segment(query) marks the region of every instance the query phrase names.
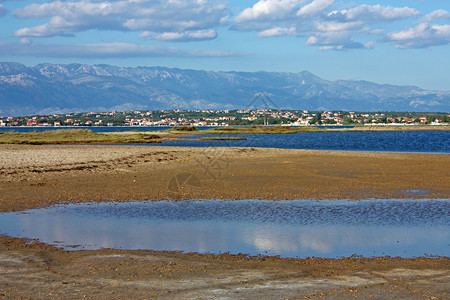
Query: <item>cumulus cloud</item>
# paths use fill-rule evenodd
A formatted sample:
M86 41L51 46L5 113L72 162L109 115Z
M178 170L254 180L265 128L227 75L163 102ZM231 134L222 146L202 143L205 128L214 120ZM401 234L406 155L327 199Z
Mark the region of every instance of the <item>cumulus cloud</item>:
M364 20L366 24L367 23L379 23L399 20L408 18L420 15L420 12L412 8L406 7L398 8L389 6L373 5L374 6L366 5L361 5L348 10L341 10L339 13L348 21L352 21L356 20L360 21Z
M174 42L203 41L217 38L217 26L229 26L232 31L255 31L260 38L267 38L283 36L296 36L304 38L308 45L317 47L321 50L373 49L375 45L371 40L390 43L399 48L420 48L448 44L448 24L450 13L440 8L425 15L413 8L360 4L346 4L347 1L325 0L259 0L233 17L224 0L74 0L70 1L60 0L41 0L10 12L0 3L0 17L8 13L19 19L42 19L36 26L19 28L13 33L20 38L64 36L73 36L80 32L91 30L111 30L127 32L133 31L143 39ZM403 30L391 32L386 24L410 18L412 25Z
M365 44L352 40L351 33L344 31L339 31L337 32L321 32L311 36L308 38L306 44L312 46L318 46L319 50L326 51L333 50L342 51L346 51L358 49L372 49L374 46L373 41Z
M315 15L322 12L326 9L334 4L334 0L314 0L314 1L302 7L297 11L296 15L299 16L308 16Z
M245 22L259 20L273 20L282 19L292 14L293 9L294 9L304 1L298 0L260 0L250 8L248 8L243 11L234 19L236 23Z
M260 0L251 7L244 10L232 20L233 24L232 29L240 31L258 31L258 37L294 36L305 37L307 45L316 46L321 50L333 50L372 49L375 45L373 41L365 42L356 41L356 36L366 35L368 37L379 36L378 40L382 40L386 33L384 29L380 29L380 25L401 20L416 18L422 14L418 10L408 7L397 7L377 5L356 5L342 9L338 9L341 2L333 0L297 0ZM424 17L430 20L448 18L448 13L442 10L438 10ZM445 36L446 27L439 27L435 26L430 30L434 31L433 35Z
M446 45L450 44L450 25L434 25L427 23L420 23L415 27L406 29L402 31L387 33L386 40L391 43L396 45L397 48L425 48L433 46Z
M444 10L440 9L438 10L436 10L424 16L422 19L423 22L430 22L441 19L445 19L450 20L450 13Z
M428 48L434 46L450 45L450 24L434 24L432 23L438 20L450 20L450 13L444 10L440 9L427 14L421 18L419 23L415 27L410 27L400 31L391 32L387 34L384 40L394 45L398 48L404 49L411 48Z
M298 6L305 1L301 0L260 0L251 7L244 10L234 18L232 28L236 30L257 30L259 31L277 27L280 23L291 22L296 19L295 13Z
M222 21L228 14L228 9L225 4L219 1L193 0L174 0L170 1L158 0L124 0L112 1L81 0L72 2L56 1L44 3L36 3L28 5L23 8L14 10L12 14L18 18L38 18L45 19L50 18L49 22L33 27L27 27L15 31L15 35L21 37L40 37L72 35L78 32L92 29L103 30L136 31L142 31L155 34L146 34L149 36L156 37L160 36L163 41L168 36L167 40L192 40L210 38L216 35L211 33ZM179 37L174 36L179 33Z
M31 43L28 39L22 39L21 43L0 43L0 55L28 56L39 57L53 57L76 58L95 58L150 57L223 57L242 55L246 54L241 53L211 50L187 50L171 47L160 47L145 45L126 43L100 43L94 44L66 45L54 44L52 45Z

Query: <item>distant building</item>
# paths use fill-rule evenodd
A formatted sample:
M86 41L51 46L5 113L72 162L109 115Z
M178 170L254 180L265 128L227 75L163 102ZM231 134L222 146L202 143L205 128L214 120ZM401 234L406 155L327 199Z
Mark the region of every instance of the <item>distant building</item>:
M424 116L419 118L418 119L420 123L426 123L427 122L427 118Z

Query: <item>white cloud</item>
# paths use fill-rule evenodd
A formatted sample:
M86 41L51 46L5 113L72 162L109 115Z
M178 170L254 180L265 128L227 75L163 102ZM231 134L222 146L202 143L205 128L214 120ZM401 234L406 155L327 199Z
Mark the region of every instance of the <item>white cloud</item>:
M239 23L242 22L254 21L267 20L279 20L284 18L292 14L293 10L304 1L298 0L260 0L250 8L248 8L243 11L235 18L235 22Z
M398 8L389 6L385 7L380 5L362 5L352 8L347 11L341 11L345 18L350 21L357 20L363 20L367 23L377 23L394 21L408 18L420 15L420 12L412 8L406 7Z
M346 31L351 30L356 28L360 28L363 24L361 21L349 22L336 22L330 21L332 22L316 22L314 23L314 27L319 31L325 32L336 31Z
M261 31L258 35L258 37L269 37L282 36L295 35L296 33L296 31L294 27L288 28L276 27L267 30Z
M92 29L103 30L138 31L154 32L156 36L168 33L177 33L187 41L191 35L193 40L204 39L198 38L199 34L207 32L211 38L211 31L220 24L228 14L228 9L225 4L219 1L193 0L174 0L170 1L156 0L120 0L111 2L91 0L81 0L72 2L58 1L32 4L12 12L18 18L50 18L49 22L33 27L28 27L17 30L14 35L22 37L38 37L64 35L70 35L78 32Z
M448 44L448 22L450 14L447 10L439 9L425 15L413 8L361 4L344 4L348 1L324 0L259 0L252 6L244 9L233 18L224 0L74 0L70 1L60 0L42 0L15 10L10 13L20 19L43 19L37 26L20 28L13 33L19 38L65 36L73 36L82 31L95 30L135 31L141 38L175 42L211 40L217 37L217 26L230 26L233 31L256 31L259 38L267 38L281 36L297 36L305 38L307 44L325 50L370 49L374 47L374 42L367 43L368 40L391 43L400 48L419 48ZM403 30L389 33L385 24L410 18L414 24ZM8 13L5 7L0 3L0 17Z
M374 30L370 30L369 33L375 35L377 35L382 34L386 31L382 29L372 29Z
M305 0L260 0L251 7L244 10L234 18L233 22L232 29L245 31L249 31L253 30L262 31L273 28L278 27L284 23L291 23L295 22L296 17L295 13L300 5Z
M379 28L386 24L407 19L417 19L422 14L418 10L408 7L397 7L377 5L360 5L348 6L344 9L335 9L343 3L333 0L311 0L307 1L283 0L260 0L251 7L244 10L234 19L232 29L242 31L258 31L258 37L269 37L293 35L306 38L306 45L317 46L321 50L333 50L372 49L376 44L372 41L359 42L356 37L360 38L365 35L371 39L376 35L378 41L388 41L395 44L397 39L404 42L398 42L397 47L409 47L413 45L430 44L437 44L440 36L439 43L446 44L446 35L447 25L432 25L424 32L419 34L420 28L411 29L404 31L387 35L385 29ZM423 19L430 20L445 19L449 18L449 12L442 10L438 10L426 15ZM397 38L400 35L409 33L414 30L416 36L426 37L424 41L408 41Z
M157 40L166 41L182 41L205 40L210 40L216 38L217 34L214 29L207 29L203 30L190 31L178 32L173 32L155 33L146 31L139 36L145 38L150 37Z
M324 11L324 10L328 8L334 4L334 0L315 0L309 4L304 6L297 11L296 15L299 16L309 16L317 14Z
M414 27L407 28L403 30L389 33L385 36L385 41L395 45L398 48L406 49L407 48L428 48L434 46L450 45L450 24L432 24L433 21L442 20L450 20L450 13L442 9L438 9L428 14L421 18L419 23Z
M171 47L160 47L127 43L102 43L94 44L66 45L52 44L54 45L30 43L27 39L19 43L0 43L0 55L44 57L91 58L151 57L224 57L242 55L246 55L243 53L229 52L213 50L187 50Z
M361 43L353 41L349 32L343 31L334 32L330 31L331 32L318 32L308 38L306 44L310 46L318 46L320 50L332 50L345 51L357 49L371 49L366 47ZM367 45L371 47L371 44Z
M373 49L375 47L375 43L372 41L368 42L364 45L364 48L369 49Z
M433 46L444 45L450 44L450 25L434 25L427 23L420 23L415 27L406 29L402 31L394 32L387 34L386 38L389 43L395 44L397 48L425 48Z
M438 10L436 10L424 16L422 19L423 22L431 22L440 19L446 19L450 20L450 13L444 10L440 9Z

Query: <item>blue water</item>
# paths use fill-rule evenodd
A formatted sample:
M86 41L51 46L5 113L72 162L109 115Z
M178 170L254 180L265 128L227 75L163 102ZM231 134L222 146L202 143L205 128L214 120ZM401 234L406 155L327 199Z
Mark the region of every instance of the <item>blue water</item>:
M258 147L292 149L331 150L356 151L408 152L433 153L450 153L450 131L446 130L428 130L426 131L390 131L354 132L303 132L291 134L267 134L261 135L257 134L211 135L198 134L186 136L185 141L169 141L155 145L172 146L207 147ZM136 130L145 131L156 131L168 129L170 127L72 127L78 129L90 129L96 132L107 132ZM60 129L69 129L66 127L62 128L48 127L16 127L14 128L0 128L0 131L12 131L23 132L42 131ZM190 140L199 137L237 137L246 138L246 140L208 141L194 141ZM209 129L212 127L200 127L199 130ZM148 145L153 146L156 144L137 144L140 145Z
M221 135L220 136L241 137L247 140L205 141L177 141L163 142L162 145L173 146L208 147L258 147L292 149L333 150L362 151L405 152L442 153L450 153L450 131L384 131L362 132L303 132L291 134L267 134L263 135L253 134ZM196 135L189 138L205 136L219 136L219 135Z
M336 258L354 255L416 257L428 255L450 256L450 200L398 200L326 201L298 200L282 201L252 200L220 201L214 200L141 202L119 203L79 204L60 205L48 208L18 212L0 213L0 232L11 236L31 238L63 247L78 246L73 249L97 249L106 248L163 250L206 253L245 253L253 255L274 255L303 258L312 256Z

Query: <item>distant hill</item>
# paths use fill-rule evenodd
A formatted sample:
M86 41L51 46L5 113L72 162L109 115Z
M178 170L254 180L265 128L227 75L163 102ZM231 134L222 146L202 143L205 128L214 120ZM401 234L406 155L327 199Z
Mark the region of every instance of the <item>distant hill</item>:
M0 116L9 116L89 111L134 110L178 109L201 109L246 108L258 92L265 92L279 108L290 109L323 110L390 111L437 111L446 112L450 110L450 91L432 91L413 86L382 85L365 81L330 81L322 79L307 71L296 73L254 72L216 72L176 69L160 67L119 67L107 65L55 64L41 64L34 67L27 67L18 63L0 63Z

